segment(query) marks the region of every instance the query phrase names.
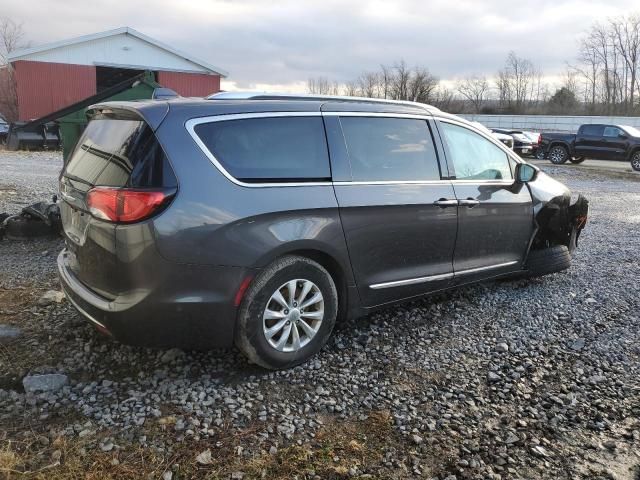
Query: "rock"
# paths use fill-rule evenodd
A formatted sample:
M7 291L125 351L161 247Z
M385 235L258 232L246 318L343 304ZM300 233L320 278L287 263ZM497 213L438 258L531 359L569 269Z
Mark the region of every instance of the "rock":
M509 347L508 344L503 342L504 343L498 343L496 346L496 351L502 353L507 352L509 351Z
M603 442L603 446L607 449L610 450L614 450L618 447L617 446L616 442L612 440L608 440L608 441Z
M166 351L161 355L160 360L163 363L169 363L184 355L183 351L177 348L173 348Z
M278 450L277 447L273 446L271 446L269 450L269 454L273 455L277 454Z
M92 436L94 432L92 430L88 429L84 429L78 433L78 436L81 438L86 438L84 437Z
M506 439L505 438L505 443L510 444L512 444L517 442L521 439L518 436L513 433L509 433Z
M53 463L59 463L62 457L62 451L60 450L55 450L51 455L51 459Z
M494 372L490 371L489 371L487 375L487 380L491 383L497 382L500 380L500 376Z
M40 392L53 392L59 390L68 383L68 377L63 374L45 374L41 375L33 375L24 377L22 381L25 392L29 393Z
M196 460L199 464L203 465L207 465L212 463L212 456L211 451L210 449L206 449L196 456Z
M17 337L21 335L22 331L20 328L10 325L0 324L0 345L8 342Z
M173 472L169 471L165 471L162 476L162 480L172 480L173 476Z
M570 348L575 351L579 351L583 349L585 345L585 341L583 338L579 338L574 341L570 344Z
M242 480L244 477L244 473L239 471L236 471L231 474L231 479L234 480Z
M536 446L535 446L530 449L532 453L536 456L541 457L549 457L550 455L542 446L538 445Z
M422 437L416 434L415 434L411 437L414 444L418 445L422 444L424 440L423 439Z
M37 302L39 306L46 306L50 305L54 303L60 303L64 300L65 296L64 292L53 290L49 290L43 294Z
M110 451L114 448L114 444L112 442L108 442L103 444L100 446L101 451L105 452L109 452Z

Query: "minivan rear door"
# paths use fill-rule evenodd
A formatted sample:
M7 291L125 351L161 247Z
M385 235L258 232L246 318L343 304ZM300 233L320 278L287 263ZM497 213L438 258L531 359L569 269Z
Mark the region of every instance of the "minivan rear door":
M452 262L457 226L457 203L451 182L442 178L430 122L425 116L365 113L327 112L324 117L330 149L335 192L352 265L362 302L367 307L422 294L449 286L452 280Z
M60 176L59 187L61 198L61 214L66 246L68 267L75 276L85 285L106 298L114 298L119 292L122 282L118 282L119 272L116 245L116 234L117 224L97 218L91 214L87 200L88 192L95 187L121 188L125 187L144 188L160 187L177 188L177 181L169 163L152 130L143 119L129 113L118 115L112 113L108 115L96 115L88 124Z

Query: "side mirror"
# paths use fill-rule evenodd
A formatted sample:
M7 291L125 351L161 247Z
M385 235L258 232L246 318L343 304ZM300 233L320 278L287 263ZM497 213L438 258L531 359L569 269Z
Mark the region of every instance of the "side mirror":
M532 165L525 163L517 163L515 170L515 177L516 183L525 183L533 181L537 176L539 169Z
M629 138L628 135L624 134L625 133L620 133L619 135L618 133L618 137L623 140L625 140Z

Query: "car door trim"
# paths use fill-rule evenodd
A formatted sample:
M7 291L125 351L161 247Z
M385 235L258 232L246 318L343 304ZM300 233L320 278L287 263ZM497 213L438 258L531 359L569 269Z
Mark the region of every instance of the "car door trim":
M385 282L377 284L372 284L369 288L376 290L401 286L405 286L443 280L452 279L459 276L472 274L506 267L515 265L519 263L517 260L508 262L458 271L450 273L434 275L430 276L418 277L395 281Z

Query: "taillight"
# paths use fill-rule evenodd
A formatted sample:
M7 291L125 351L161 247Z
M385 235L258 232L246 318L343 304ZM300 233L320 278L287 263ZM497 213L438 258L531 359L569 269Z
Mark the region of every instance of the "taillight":
M541 134L538 135L537 143L539 146L542 142L542 138Z
M128 223L140 221L149 217L163 207L175 193L175 190L156 190L121 188L103 187L95 187L87 193L86 201L90 212L93 216L102 220L118 223Z

